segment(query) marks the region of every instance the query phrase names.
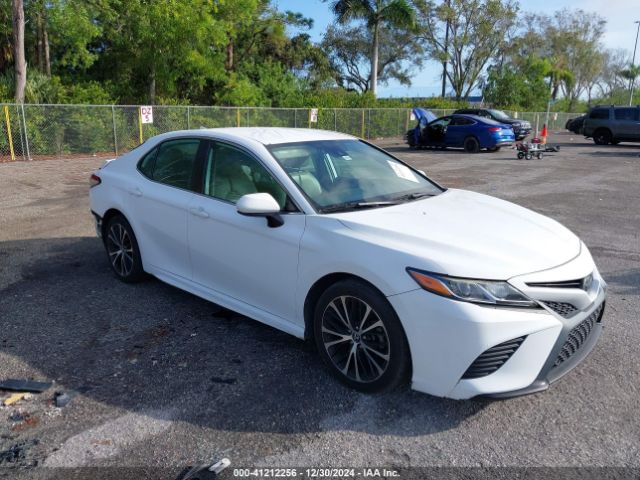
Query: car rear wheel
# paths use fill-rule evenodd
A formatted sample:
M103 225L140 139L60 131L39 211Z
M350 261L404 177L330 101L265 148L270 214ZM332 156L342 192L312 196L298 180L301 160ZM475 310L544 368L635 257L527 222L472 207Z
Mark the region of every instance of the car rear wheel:
M608 145L612 140L612 136L610 131L606 129L599 129L594 132L593 139L595 144L600 145Z
M145 275L143 268L139 249L137 241L130 224L123 216L118 215L111 218L106 226L104 242L110 265L113 272L121 281L129 283L139 281L143 279Z
M464 144L464 150L468 153L478 153L480 150L480 145L478 141L475 137L469 137L465 139Z
M323 360L338 379L352 388L366 392L389 391L401 385L407 380L410 369L410 356L408 344L402 326L395 312L383 295L366 283L353 280L345 280L337 283L328 288L318 300L314 315L314 334L317 347Z

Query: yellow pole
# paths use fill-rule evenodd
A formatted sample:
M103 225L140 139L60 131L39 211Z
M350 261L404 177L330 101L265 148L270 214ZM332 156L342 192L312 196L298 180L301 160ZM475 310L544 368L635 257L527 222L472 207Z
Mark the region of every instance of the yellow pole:
M362 119L361 134L361 138L364 138L365 136L365 111L366 110L362 109Z
M143 142L143 135L142 118L141 107L138 108L139 112L139 139L141 145Z
M10 123L9 110L8 106L5 105L4 108L5 117L6 121L6 126L9 144L11 159L13 161L15 161L15 155L12 136L11 131Z
M241 119L240 110L238 107L237 112L237 127L240 127Z

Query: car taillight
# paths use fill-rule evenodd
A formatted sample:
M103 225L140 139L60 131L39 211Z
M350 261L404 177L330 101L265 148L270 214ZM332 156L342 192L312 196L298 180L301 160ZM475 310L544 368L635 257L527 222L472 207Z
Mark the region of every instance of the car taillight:
M487 129L491 132L497 132L502 131L502 128L498 127L491 127Z
M98 185L101 184L101 180L100 177L95 174L92 174L90 178L90 188Z

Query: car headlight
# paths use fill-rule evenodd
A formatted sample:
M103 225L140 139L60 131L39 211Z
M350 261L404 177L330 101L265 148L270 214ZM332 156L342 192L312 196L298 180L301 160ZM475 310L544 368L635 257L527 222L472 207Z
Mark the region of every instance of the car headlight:
M457 300L486 305L538 308L538 304L527 297L513 286L504 281L497 281L459 278L407 268L409 274L424 290L446 297Z

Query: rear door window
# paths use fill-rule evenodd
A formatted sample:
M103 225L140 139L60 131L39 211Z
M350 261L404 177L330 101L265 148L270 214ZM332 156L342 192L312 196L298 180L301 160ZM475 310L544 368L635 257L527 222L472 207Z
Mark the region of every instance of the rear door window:
M639 108L616 108L614 111L615 119L618 120L634 121L638 120L638 114Z
M453 118L450 124L452 126L463 126L472 125L474 122L470 119L462 117L453 117Z
M592 110L589 116L589 118L594 119L609 119L609 109L599 108L597 108Z
M198 151L201 143L199 139L177 139L175 140L166 141L143 157L139 163L138 168L142 174L155 181L167 185L187 190L193 190L193 178L194 168Z

